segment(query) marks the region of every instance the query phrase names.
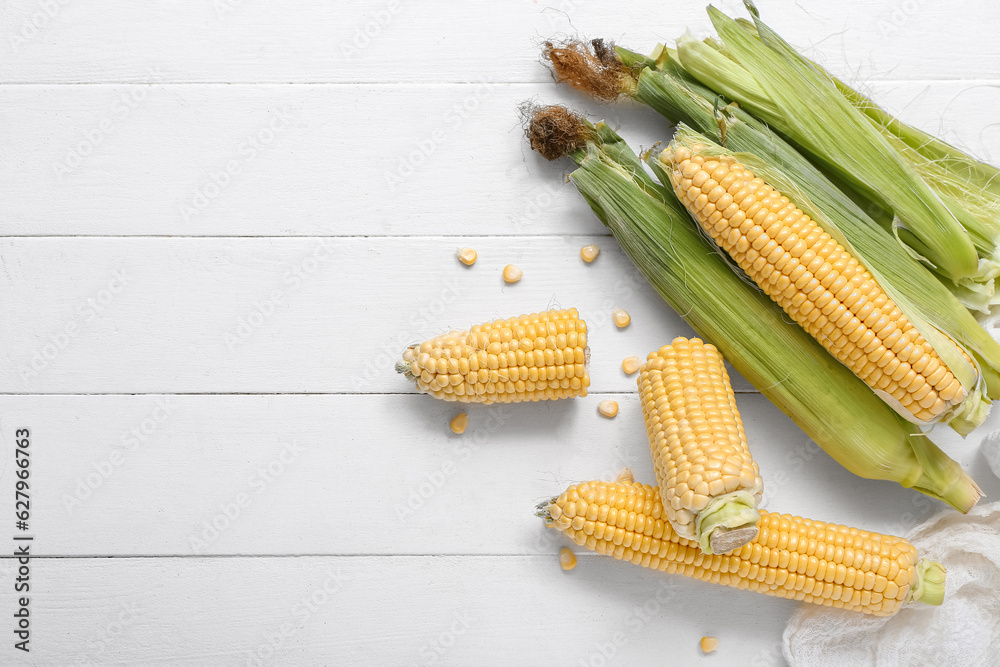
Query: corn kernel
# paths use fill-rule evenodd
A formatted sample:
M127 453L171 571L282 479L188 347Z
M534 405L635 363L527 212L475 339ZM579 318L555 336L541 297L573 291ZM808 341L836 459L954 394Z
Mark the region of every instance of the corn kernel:
M477 254L476 250L466 247L458 249L456 254L458 259L467 266L473 265L477 259Z
M604 417L613 418L618 414L619 407L616 401L609 399L605 399L600 402L598 406L598 410Z
M452 432L459 434L463 434L467 428L468 422L468 415L465 413L460 413L451 420L449 425Z
M622 484L630 484L634 482L634 477L632 472L630 468L626 467L619 474L616 481Z
M523 276L523 271L514 265L506 265L503 270L503 278L506 283L510 284L517 283Z
M622 368L625 373L631 375L638 371L640 366L640 359L636 356L628 356L622 362Z
M705 654L710 654L717 650L718 644L718 639L713 636L703 636L700 641L700 645L701 651Z
M629 325L631 320L630 316L627 311L621 308L617 308L612 311L612 319L617 328L623 328Z
M594 261L600 253L600 246L596 244L590 244L581 248L580 253L581 257L585 262L589 263Z
M574 553L568 548L565 547L560 550L559 559L562 570L569 571L575 568L577 564L577 559Z

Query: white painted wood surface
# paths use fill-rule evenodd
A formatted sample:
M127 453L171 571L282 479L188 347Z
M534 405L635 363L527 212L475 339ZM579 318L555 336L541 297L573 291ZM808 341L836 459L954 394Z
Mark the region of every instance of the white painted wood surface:
M537 42L560 32L611 37L639 49L707 24L700 3L640 2L623 11L583 0L514 3L302 2L283 5L238 0L126 3L41 0L0 6L0 448L0 494L8 495L14 481L13 430L27 426L33 432L33 638L30 656L0 644L2 664L500 664L509 658L561 665L700 663L697 641L705 633L720 636L719 661L780 666L780 632L794 604L659 575L599 557L583 556L573 573L558 570L560 540L531 515L535 503L584 478L611 478L626 464L645 482L653 477L633 383L618 367L623 357L647 352L690 330L644 283L563 177L570 165L539 160L521 139L516 106L525 99L570 103L619 126L637 148L668 137L666 124L643 108L596 105L554 85L537 61ZM978 0L962 10L916 0L817 5L762 3L763 17L910 121L988 158L1000 156L1000 140L990 113L999 95L994 5ZM457 407L416 395L390 367L401 345L471 322L555 306L578 307L591 324L593 394L582 400L498 408L472 407L465 437L446 430ZM863 481L840 468L739 377L740 406L767 485L767 507L888 532L904 532L940 506L890 483ZM974 436L934 435L996 498L1000 487L977 452L980 434L1000 424L996 415ZM14 613L14 562L0 558L0 617ZM499 273L506 262L525 269L523 282L504 287ZM622 405L615 421L597 416L596 403L610 396ZM480 262L466 269L453 258L461 244L477 248ZM592 266L579 261L578 247L596 240L604 250ZM634 323L621 332L608 319L615 306L628 308Z

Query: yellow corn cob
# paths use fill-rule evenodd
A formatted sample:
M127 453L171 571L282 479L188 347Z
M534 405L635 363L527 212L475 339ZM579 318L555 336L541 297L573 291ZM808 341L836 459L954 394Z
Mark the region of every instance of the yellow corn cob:
M701 147L673 145L660 158L671 169L671 181L676 194L699 224L776 303L830 352L905 417L922 424L935 421L965 399L967 391L934 350L859 262L791 201L730 156L705 156L697 153Z
M735 398L722 357L715 347L697 339L676 338L672 343L649 355L638 380L641 402L655 468L656 477L667 518L679 536L698 542L707 554L727 552L753 540L757 534L756 525L760 518L757 508L763 487L757 464L751 457Z
M575 309L555 310L477 325L466 331L455 331L407 348L396 366L397 371L416 381L418 389L443 400L491 404L495 402L508 403L586 396L590 382L587 370L588 354L586 325Z
M938 563L918 560L917 549L904 539L806 519L762 511L757 538L731 553L711 555L703 553L696 544L677 535L666 521L658 490L648 485L593 481L572 485L563 494L539 506L538 513L548 524L588 549L649 568L775 596L882 616L892 615L911 599L940 605L944 594L944 568Z

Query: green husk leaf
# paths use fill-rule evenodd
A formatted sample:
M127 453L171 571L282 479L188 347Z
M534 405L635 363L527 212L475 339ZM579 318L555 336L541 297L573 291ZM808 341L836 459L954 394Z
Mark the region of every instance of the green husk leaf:
M750 34L735 21L710 6L709 14L731 59L709 46L696 47L693 40L682 38L678 43L678 54L685 69L711 88L722 91L791 139L827 170L837 175L873 201L887 201L902 225L918 243L914 250L930 260L938 271L956 281L977 276L979 269L978 255L968 233L938 196L872 124L848 102L825 75L816 69L763 23L755 18L759 39ZM709 56L705 50L716 51L716 57Z

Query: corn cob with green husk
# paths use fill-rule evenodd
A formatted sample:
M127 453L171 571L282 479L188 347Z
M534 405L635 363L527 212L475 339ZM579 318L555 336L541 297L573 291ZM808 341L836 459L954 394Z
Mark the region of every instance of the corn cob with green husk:
M564 493L537 506L535 515L582 547L645 567L713 583L785 598L879 616L891 616L913 600L937 606L944 600L946 571L940 563L920 559L917 549L905 539L799 517L762 511L754 540L726 554L705 554L696 543L680 536L672 529L656 488L637 483L591 481L572 485Z
M619 136L602 124L595 127L560 106L534 109L527 130L533 148L551 160L566 154L579 165L570 177L599 218L607 225L630 258L659 293L703 338L716 346L726 359L839 463L861 477L892 480L942 500L964 512L977 502L981 492L960 466L893 411L801 328L787 321L783 311L755 287L744 280L702 234L672 193L647 176L640 161Z
M912 252L925 259L937 274L955 286L954 292L975 308L987 308L995 296L994 279L1000 272L1000 229L987 207L962 195L975 194L973 187L954 187L949 174L924 153L911 147L920 138L905 132L895 132L873 118L880 115L838 85L826 72L801 55L758 19L753 3L745 3L755 17L752 31L711 6L708 11L722 42L700 41L687 35L678 40L676 53L683 68L706 86L734 101L791 140L818 165L845 182L863 198L891 212L884 220ZM932 152L944 148L940 141L927 149Z
M770 172L781 172L781 179L794 181L792 187L822 213L840 242L851 248L861 264L880 276L880 282L892 288L903 315L939 339L937 345L951 349L958 345L962 358L953 360L960 367L971 359L983 383L967 378L967 392L971 395L949 423L962 434L967 433L985 418L990 399L1000 394L1000 347L941 281L908 254L901 252L894 236L877 226L858 206L795 149L752 116L736 107L717 108L717 96L686 73L663 47L650 59L621 48L613 50L597 39L590 46L578 43L547 47L545 54L558 78L591 95L607 100L626 95L652 107L673 122L684 122L724 143L728 148ZM922 424L940 417L943 413L914 420ZM896 399L887 394L890 402L901 408ZM904 409L904 416L914 416Z
M657 158L677 196L703 229L784 311L904 417L920 425L950 418L967 431L979 424L988 412L990 403L973 360L946 334L917 318L902 296L885 280L857 258L835 224L803 197L792 179L750 154L735 154L681 125L671 146Z

